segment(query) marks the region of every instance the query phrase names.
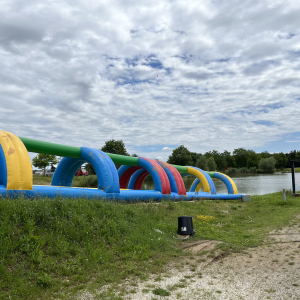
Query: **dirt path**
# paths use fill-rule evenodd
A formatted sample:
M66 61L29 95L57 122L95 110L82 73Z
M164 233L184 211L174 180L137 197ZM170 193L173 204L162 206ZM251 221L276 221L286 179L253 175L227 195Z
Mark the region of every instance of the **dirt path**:
M214 249L215 241L203 241L187 244L186 247L195 255L183 260L180 264L170 268L166 273L159 276L152 276L149 280L141 282L123 282L115 292L119 299L145 300L164 299L245 299L300 299L300 230L299 225L294 225L275 232L271 232L266 246L248 249L247 253L238 253L223 258L196 256L202 251ZM87 292L81 295L80 299L111 299L101 295L105 287L94 295Z

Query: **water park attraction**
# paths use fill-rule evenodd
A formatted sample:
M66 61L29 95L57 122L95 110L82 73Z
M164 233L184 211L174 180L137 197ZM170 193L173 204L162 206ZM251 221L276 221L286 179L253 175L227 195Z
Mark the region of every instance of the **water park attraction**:
M82 197L90 199L101 199L135 201L153 200L158 201L163 199L180 200L205 199L241 199L248 195L239 194L235 184L231 178L219 172L207 172L195 167L172 165L161 161L140 157L132 157L106 153L98 149L86 147L74 147L20 137L6 131L0 131L0 197L14 197L23 196L27 198L42 197L55 198L56 196L74 198ZM33 177L31 161L28 152L49 154L63 157L57 166L52 179L51 186L45 186L33 185ZM72 187L72 182L78 167L87 162L91 163L96 173L98 182L98 188L80 188ZM229 194L218 194L214 184L214 180L221 180L226 186ZM154 190L141 190L144 179L150 174L154 183ZM182 178L191 174L195 179L188 192L187 192ZM114 163L123 165L117 170Z

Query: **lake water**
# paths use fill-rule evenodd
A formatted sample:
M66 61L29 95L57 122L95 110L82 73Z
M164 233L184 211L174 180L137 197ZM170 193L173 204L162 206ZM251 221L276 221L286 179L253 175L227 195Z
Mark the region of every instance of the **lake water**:
M281 189L292 190L292 178L291 173L276 173L271 175L254 175L248 176L232 177L232 178L236 185L239 193L245 194L256 195L260 195L282 191ZM218 181L214 181L218 193L227 193L227 189L223 182ZM296 192L300 190L300 173L295 173ZM147 190L153 190L154 186L153 182L147 182L143 184L142 189ZM188 192L191 185L194 180L193 178L184 178L185 185Z

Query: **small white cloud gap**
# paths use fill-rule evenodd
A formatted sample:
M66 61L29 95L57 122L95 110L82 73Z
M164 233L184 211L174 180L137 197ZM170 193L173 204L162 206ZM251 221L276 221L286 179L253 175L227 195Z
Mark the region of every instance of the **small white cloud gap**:
M164 151L172 151L174 149L169 147L165 147L161 150Z

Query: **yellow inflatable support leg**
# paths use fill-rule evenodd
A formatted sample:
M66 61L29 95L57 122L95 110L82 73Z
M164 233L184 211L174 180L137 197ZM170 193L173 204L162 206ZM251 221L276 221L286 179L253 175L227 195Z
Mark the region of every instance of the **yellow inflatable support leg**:
M2 147L5 156L7 172L7 190L33 190L33 178L31 161L28 152L26 148L20 139L15 135L9 132L5 131L0 131L0 143Z
M211 192L211 190L208 182L206 178L201 172L196 169L191 167L187 167L187 169L188 169L186 173L191 174L198 178L199 179L203 186L204 192L212 193Z

